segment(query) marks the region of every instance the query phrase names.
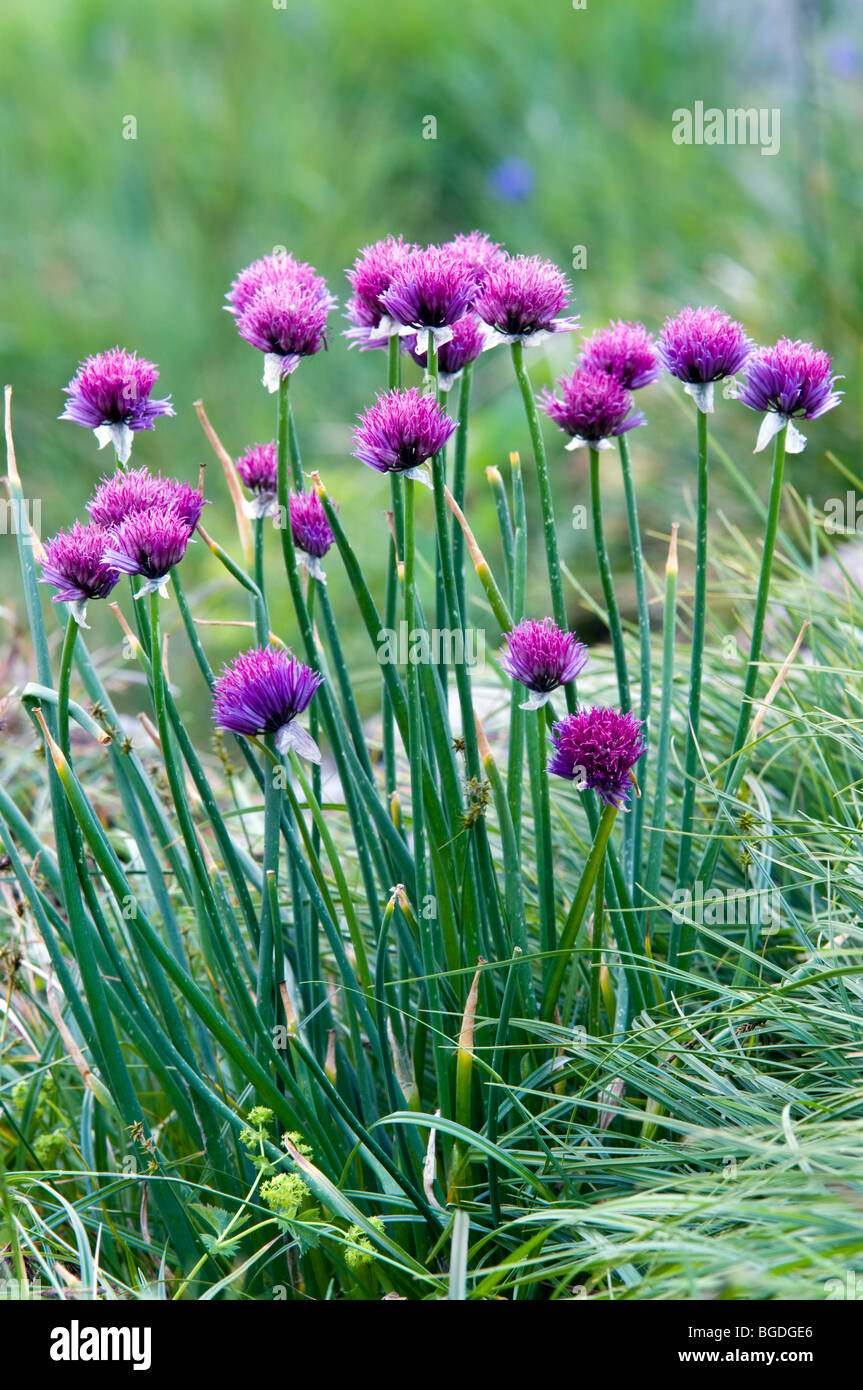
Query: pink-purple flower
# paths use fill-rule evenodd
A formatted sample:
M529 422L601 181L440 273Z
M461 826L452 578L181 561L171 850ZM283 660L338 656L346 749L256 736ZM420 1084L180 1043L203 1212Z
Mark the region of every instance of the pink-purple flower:
M314 355L326 346L326 331L327 317L336 302L332 296L294 276L284 276L268 280L252 294L237 316L237 329L242 338L265 354L263 383L270 392L276 392L282 379L294 371L303 357Z
M310 264L298 261L288 251L272 254L256 260L238 274L226 295L227 303L224 307L236 317L244 310L257 292L266 286L287 282L297 283L315 292L324 300L328 295L326 282Z
M527 346L539 344L551 334L576 329L579 317L563 315L571 293L569 282L556 266L538 256L506 256L490 266L485 282L474 299L473 310L488 327L488 344L522 342Z
M289 502L290 523L293 539L298 551L298 558L312 577L325 582L324 572L320 562L332 545L334 537L320 498L315 491L290 493Z
M431 395L422 395L415 387L405 390L393 390L378 397L377 402L359 417L360 422L354 433L354 456L370 467L380 472L397 472L417 481L428 482L427 476L420 466L445 446L457 426Z
M118 346L80 362L78 372L64 389L69 398L60 417L93 430L101 450L109 441L113 444L118 461L125 464L130 456L134 433L153 428L156 417L176 414L168 398L153 400L149 396L159 373L154 364Z
M500 659L501 668L531 692L528 700L520 706L524 709L537 709L546 704L555 689L575 679L585 667L588 659L587 647L578 641L574 633L561 630L549 616L541 620L524 619L505 636L506 648Z
M235 463L239 477L252 494L251 499L244 499L243 509L249 517L258 518L271 514L277 505L277 451L275 441L253 444Z
M793 453L801 452L807 440L792 422L796 418L815 419L838 405L843 393L835 389L838 378L832 371L832 362L828 354L809 343L785 337L770 347L757 348L747 359L743 382L736 392L736 398L752 410L765 413L754 452L759 452L787 424L786 451Z
M183 559L191 534L186 519L175 504L169 504L160 509L130 512L113 532L104 555L105 561L124 574L141 576L145 581L134 597L139 598L156 591L164 595L171 570Z
M93 521L106 528L116 528L129 515L136 512L158 510L174 506L190 532L197 527L205 502L200 490L185 482L152 474L144 468L122 471L102 478L92 497L86 504L86 509Z
M404 242L403 237L390 236L363 248L346 274L353 293L346 306L346 315L352 327L344 332L351 341L351 346L358 345L364 350L386 346L390 336L390 320L381 298L389 288L396 269L409 256L420 249L413 244Z
M687 305L676 317L667 317L656 347L662 364L670 374L684 382L687 394L691 395L702 412L709 413L713 410L715 382L733 375L743 366L753 347L742 326L716 307L693 308Z
M106 598L119 580L119 571L106 560L106 554L111 538L109 532L92 521L82 526L77 520L68 531L61 531L47 543L42 564L41 582L49 584L57 590L52 601L69 603L74 617L80 626L86 627L86 605L89 600Z
M443 249L450 252L467 264L473 269L478 286L483 286L491 269L506 260L507 254L499 243L495 243L485 233L475 230L469 233L460 233L444 244Z
M634 409L632 396L615 377L605 371L578 365L572 373L559 379L555 384L560 395L545 390L539 394L541 408L571 439L565 447L569 450L585 446L595 449L610 448L609 440L646 422L643 412Z
M405 336L415 337L418 351L427 351L429 338L439 347L452 337L454 324L468 312L477 287L477 275L472 265L449 248L433 245L424 249L414 251L402 259L395 268L389 287L379 297L387 315L379 325L379 329Z
M548 772L574 782L580 787L595 790L605 804L620 808L629 800L632 782L631 772L643 753L642 721L630 713L624 714L612 707L593 707L583 708L555 723L551 738L553 749L548 765Z
M438 354L438 385L442 391L448 391L460 376L465 366L478 358L484 349L486 340L482 325L474 315L467 314L453 325L452 337L440 346ZM424 369L427 365L428 351L418 351L415 340L406 339L408 350L413 359Z
M287 754L292 748L301 756L317 763L321 761L320 751L310 735L296 723L297 716L305 711L323 679L321 675L281 648L254 648L240 654L229 664L225 665L213 688L212 718L217 726L243 737L274 733L277 752Z
M610 374L626 389L632 391L640 389L657 380L661 369L652 334L639 322L613 321L607 328L596 331L585 343L580 356L580 365Z

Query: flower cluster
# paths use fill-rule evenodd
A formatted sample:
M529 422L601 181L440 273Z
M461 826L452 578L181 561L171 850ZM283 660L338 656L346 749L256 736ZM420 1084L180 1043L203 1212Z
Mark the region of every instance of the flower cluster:
M78 625L85 626L87 600L107 597L122 574L141 576L144 581L136 593L137 599L155 590L164 593L171 569L180 561L206 504L201 491L184 482L151 474L143 467L103 477L85 507L91 519L85 527L76 521L68 532L60 532L47 546L40 579L58 589L53 601L69 602Z
M227 296L227 308L236 318L238 332L244 340L265 354L263 383L271 393L279 389L280 382L294 371L303 357L314 355L326 346L327 317L336 303L323 278L308 265L284 253L263 258L253 263L236 277Z
M80 626L86 626L86 607L88 600L106 598L119 580L119 570L108 562L106 554L111 537L105 528L91 521L84 527L76 520L68 531L58 533L46 546L40 581L57 588L52 602L65 602L71 604L73 615Z
M486 279L474 301L473 310L487 327L489 344L522 342L533 347L546 340L550 334L573 330L578 326L579 318L562 314L570 295L569 283L557 267L540 256L506 256L490 266Z
M815 419L838 405L843 393L835 389L837 378L832 372L832 362L827 353L816 349L810 343L782 338L774 346L756 349L748 358L743 382L736 392L737 399L752 410L765 413L754 452L762 450L782 428L788 426L786 449L793 454L805 448L805 438L792 422L796 418Z
M325 583L325 576L320 562L332 545L334 537L321 500L316 491L289 494L289 518L293 540L298 552L298 557L311 576Z
M63 390L69 398L60 417L93 430L100 449L111 441L120 464L128 462L135 432L153 429L156 417L175 414L169 398L151 400L150 395L159 373L154 364L118 346L110 350L88 358L80 363L78 372Z
M744 365L753 345L741 325L714 306L694 308L687 306L675 317L667 317L659 339L658 350L660 361L669 373L684 382L686 392L691 395L702 412L711 413L714 407L714 383L735 374Z
M276 751L285 754L294 749L299 755L319 763L321 759L320 751L310 735L296 723L297 716L304 712L322 681L322 676L285 650L271 647L249 649L225 667L213 687L212 716L217 726L239 735L252 736L274 733Z
M571 439L565 447L569 450L585 446L595 449L610 448L609 439L647 422L641 410L633 410L632 395L614 376L605 371L587 366L576 366L573 372L557 381L558 395L546 390L539 395L542 409Z
M252 494L251 499L245 499L243 509L247 515L253 518L260 518L272 513L277 504L277 451L275 441L253 444L235 463L238 475Z
M554 750L548 764L548 773L576 782L581 787L595 790L605 804L620 808L629 800L632 782L631 772L644 751L642 721L630 713L622 713L612 708L591 706L569 715L554 725L551 739Z
M523 620L506 635L506 648L500 659L501 668L530 691L529 699L520 706L524 709L537 709L546 704L555 689L574 680L584 668L588 659L587 648L577 640L575 634L562 631L550 617L539 620Z
M415 388L393 390L379 397L376 403L359 417L360 423L354 433L354 456L370 467L380 472L396 472L418 481L428 481L420 466L443 448L457 426L431 396L423 395Z

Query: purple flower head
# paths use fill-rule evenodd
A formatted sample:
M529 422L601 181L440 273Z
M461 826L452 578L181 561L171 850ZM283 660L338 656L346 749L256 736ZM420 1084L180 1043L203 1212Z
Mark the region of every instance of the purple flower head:
M284 754L293 748L302 756L320 763L320 751L309 735L293 721L307 708L323 677L285 650L271 646L250 649L225 666L213 689L212 717L217 726L239 735L274 734L277 751Z
M100 449L111 441L119 463L126 463L130 456L134 432L153 428L157 416L176 414L168 398L151 401L150 393L159 374L154 364L118 347L88 358L79 364L79 371L64 389L69 398L60 417L94 430Z
M307 263L297 261L289 252L279 254L273 254L256 260L238 274L226 296L228 303L223 307L236 316L240 315L259 290L269 285L290 282L301 285L317 293L322 299L327 297L326 281Z
M571 292L567 279L556 266L538 256L506 256L490 268L486 281L475 298L473 308L490 329L490 343L523 341L528 345L537 345L553 333L572 330L578 326L578 317L561 316Z
M190 532L197 527L205 501L200 491L187 483L149 473L145 468L120 472L102 478L93 496L86 504L86 508L93 521L106 528L116 528L132 513L162 509L174 505Z
M657 346L660 361L669 373L686 383L686 392L692 396L700 410L709 414L713 409L713 383L734 374L743 366L753 346L742 326L717 308L686 306L677 316L666 318Z
M346 307L348 320L353 325L344 335L352 340L351 347L357 342L363 350L385 346L390 335L387 324L378 332L382 319L389 318L381 297L388 290L397 267L411 254L419 250L414 244L404 242L403 238L391 236L363 248L354 262L353 268L345 271L353 293Z
M614 377L623 387L630 391L640 389L657 380L660 374L660 365L652 334L639 322L615 321L608 328L597 331L586 341L581 354L581 364L594 370L603 371Z
M420 466L441 449L456 429L456 425L431 395L422 395L415 387L405 390L394 390L379 396L375 404L359 417L360 423L354 433L354 456L370 467L380 472L398 472L419 481L428 481Z
M320 562L332 545L334 538L323 505L316 491L298 493L292 492L289 498L290 523L294 542L300 553L299 557L312 576L325 582L324 574Z
M611 447L608 440L647 422L641 411L632 411L632 396L615 377L602 370L579 366L568 376L564 376L556 382L560 396L545 390L540 395L541 409L572 438L566 448L571 450L586 445L595 449Z
M630 799L631 771L643 753L642 721L630 713L623 714L614 708L593 706L569 715L554 725L551 740L554 749L548 764L548 772L576 782L581 786L595 790L605 804L620 808Z
M41 582L50 584L57 589L52 602L66 602L72 605L73 615L80 626L86 626L85 617L87 600L107 598L119 579L119 571L106 561L105 554L111 538L104 528L92 522L82 526L77 520L68 531L59 533L47 543L42 564Z
M774 346L755 349L747 360L744 379L735 396L751 409L765 413L754 452L762 450L782 428L787 425L786 450L793 453L800 452L805 446L805 437L792 423L794 418L814 419L838 405L843 393L834 389L839 378L832 373L832 361L826 352L815 349L810 343L782 338Z
M475 230L467 234L459 233L441 248L449 252L468 265L473 269L478 286L483 286L491 269L506 260L506 254L501 244L492 242L485 233Z
M253 494L252 499L245 499L243 508L247 515L257 518L270 514L276 505L277 493L277 451L275 441L253 444L236 462L237 471L242 481Z
M237 319L238 332L242 338L265 354L263 384L272 392L276 391L282 378L293 372L303 357L315 354L326 346L326 320L336 300L330 295L291 276L264 283L245 304Z
M532 695L520 708L535 709L546 704L551 693L558 687L575 679L588 661L587 647L578 642L575 634L563 631L547 616L543 621L524 619L506 635L506 651L500 658L501 669L527 687Z
M161 509L129 513L113 533L105 553L105 560L122 573L142 576L146 582L137 593L136 599L155 591L165 594L167 582L170 572L184 556L191 533L185 519L175 504L169 504Z
M467 364L477 359L483 351L485 344L485 334L479 321L470 313L453 325L452 337L440 347L438 357L438 383L441 390L448 391ZM408 350L415 361L424 369L427 365L427 351L417 351L416 340L407 339Z
M432 245L425 249L414 251L400 261L394 271L390 285L380 298L389 320L386 327L402 336L416 335L418 349L426 352L429 336L438 347L452 337L453 325L467 313L477 287L477 273L467 261L447 247Z

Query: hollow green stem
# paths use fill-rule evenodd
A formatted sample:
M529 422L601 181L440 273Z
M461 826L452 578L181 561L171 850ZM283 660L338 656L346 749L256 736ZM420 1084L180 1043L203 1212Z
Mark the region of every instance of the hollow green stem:
M77 621L70 611L67 620L61 653L58 689L58 723L60 748L65 756L69 758L69 703L71 672L78 627Z
M684 768L684 782L680 829L680 841L677 875L677 888L684 886L688 878L692 849L692 829L695 799L699 725L700 718L706 599L706 572L708 529L708 446L707 415L699 409L697 415L697 519L695 581L688 712L688 724Z
M631 888L634 905L638 908L641 895L636 885L640 885L642 853L642 831L644 814L646 774L649 754L649 719L651 704L651 646L650 619L644 561L637 507L636 493L630 457L627 432L619 436L618 441L633 563L639 634L639 715L643 723L644 753L634 769L643 795L636 800L632 815L632 839Z
M626 713L632 706L620 615L615 592L613 577L605 539L602 516L598 450L589 448L591 509L596 556L601 581L614 657L621 711Z
M593 844L584 867L558 946L557 954L549 982L544 995L542 1017L544 1021L552 1021L570 958L600 867L603 862L618 808L612 805L604 805L597 828Z
M521 393L531 439L537 473L543 519L543 531L553 616L558 626L565 631L567 623L556 531L553 499L544 442L536 402L524 362L524 344L519 341L512 344L511 351L516 376ZM573 713L577 706L575 681L566 686L567 708Z
M589 1012L588 1031L593 1038L600 1035L600 982L602 963L602 948L604 909L605 861L603 857L597 872L595 888L595 900L591 948Z

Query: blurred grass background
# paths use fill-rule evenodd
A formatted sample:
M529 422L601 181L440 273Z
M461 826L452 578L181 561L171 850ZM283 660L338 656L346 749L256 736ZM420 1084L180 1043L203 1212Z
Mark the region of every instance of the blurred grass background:
M0 28L2 220L0 235L0 348L4 379L14 383L18 458L29 494L42 500L42 537L69 523L110 458L96 452L93 435L56 419L79 358L119 342L157 361L178 413L136 440L133 461L192 479L202 459L210 466L208 526L236 551L222 475L201 434L191 402L201 396L231 454L273 434L274 403L259 385L261 357L237 338L221 298L237 269L280 244L315 264L344 302L344 271L359 246L391 231L425 242L479 226L513 250L542 253L568 269L576 246L586 247L587 267L571 271L577 307L588 329L615 317L642 317L653 329L684 301L716 303L741 318L760 342L787 332L829 348L846 379L844 406L816 424L807 453L791 461L790 479L819 506L846 486L824 458L829 449L858 469L863 285L860 232L863 203L863 24L855 0L650 0L589 0L582 10L563 0L382 5L309 0L153 0L144 8L103 0L6 0ZM292 389L306 468L319 468L364 559L381 574L388 487L349 456L349 433L355 417L384 383L383 357L346 352L339 309L327 353L301 365ZM693 473L691 432L671 394L657 386L644 395L651 426L631 436L646 532L667 533L672 518L687 523ZM494 554L494 529L483 469L529 447L507 353L487 353L477 369L468 510ZM677 146L671 140L672 112L697 100L718 107L780 107L782 149L771 159L755 148ZM589 534L564 525L569 506L586 500L585 460L548 429L564 558L583 583L597 589ZM757 422L744 409L722 403L715 428L753 482L766 491L766 455L750 456ZM578 340L567 335L529 358L537 387L570 364ZM622 548L625 532L615 456L609 454L607 522ZM18 607L13 537L1 536L0 577ZM208 629L214 660L237 650L237 631ZM738 504L715 469L714 505L734 513ZM206 556L198 545L185 584L203 578ZM337 607L346 595L333 558L330 583ZM291 640L287 603L277 598L273 613ZM664 545L648 539L648 562L661 566ZM212 593L200 611L224 612L223 599ZM114 643L114 624L100 619L97 635ZM572 593L573 622L591 624ZM437 121L436 139L423 139L429 115ZM537 604L544 579L535 547Z

